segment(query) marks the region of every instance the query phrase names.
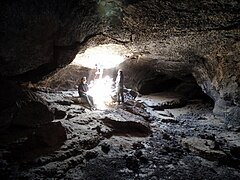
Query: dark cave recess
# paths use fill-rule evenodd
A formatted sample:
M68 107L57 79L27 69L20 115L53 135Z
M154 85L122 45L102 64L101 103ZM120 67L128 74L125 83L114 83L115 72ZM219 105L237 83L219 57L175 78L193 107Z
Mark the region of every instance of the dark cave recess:
M139 89L139 93L146 95L148 94L162 92L167 91L178 93L183 96L188 100L200 99L204 102L208 102L209 103L213 106L214 105L214 101L208 95L203 92L201 88L197 83L193 76L189 74L189 75L186 76L182 78L170 77L166 75L162 75L146 81L143 81L141 86Z

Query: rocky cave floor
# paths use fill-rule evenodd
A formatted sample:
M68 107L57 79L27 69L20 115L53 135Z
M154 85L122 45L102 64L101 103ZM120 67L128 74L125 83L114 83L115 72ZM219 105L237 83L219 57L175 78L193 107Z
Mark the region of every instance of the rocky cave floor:
M91 111L77 102L76 92L72 91L64 92L49 92L37 91L36 93L47 101L51 109L55 109L55 119L53 123L61 123L66 131L67 137L63 144L56 146L50 146L53 137L57 136L58 131L47 127L37 144L31 143L31 145L25 143L29 133L35 133L27 128L13 127L6 132L1 134L0 143L0 171L1 179L123 179L217 179L240 179L240 135L238 129L227 130L223 118L215 117L212 113L212 105L201 100L193 100L185 102L178 95L170 93L161 93L129 99L126 103L121 105L111 104L104 110Z

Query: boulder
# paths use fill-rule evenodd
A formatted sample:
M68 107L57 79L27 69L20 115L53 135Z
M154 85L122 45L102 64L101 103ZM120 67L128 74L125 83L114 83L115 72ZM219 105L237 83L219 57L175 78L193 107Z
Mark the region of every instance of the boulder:
M58 146L64 143L64 142L67 138L66 131L64 127L62 126L61 122L49 122L51 123L46 123L42 125L38 128L36 130L29 138L27 142L25 143L29 144L27 145L34 149L37 148L45 148Z
M211 161L217 160L226 156L226 155L223 151L219 150L215 150L215 145L214 141L206 139L203 139L195 137L186 137L188 138L183 138L181 141L182 145L186 148L200 156L209 160L213 160Z
M14 116L13 120L12 121L12 125L15 126L34 127L50 122L53 120L53 114L46 105L40 102L34 101L30 102L27 102L23 104L20 105L18 110Z
M225 122L228 127L228 128L233 129L240 126L240 107L234 106L236 107L232 107L225 115Z

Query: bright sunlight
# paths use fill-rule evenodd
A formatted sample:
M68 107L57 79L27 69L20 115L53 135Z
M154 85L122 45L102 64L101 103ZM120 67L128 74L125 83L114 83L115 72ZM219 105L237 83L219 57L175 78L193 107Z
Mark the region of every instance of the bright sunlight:
M101 66L105 69L108 69L113 68L117 66L125 60L125 55L129 54L128 50L123 46L122 45L112 44L109 44L105 45L100 45L96 47L88 48L84 53L76 55L75 59L73 60L72 64L77 65L78 65L94 69L96 64L100 65Z
M97 108L103 110L107 108L107 105L110 105L112 102L112 97L114 94L114 83L113 79L108 76L106 76L101 79L98 79L92 82L91 82L90 86L89 95L91 95L94 99L94 103L96 104Z
M89 95L93 96L97 109L106 109L107 105L111 104L112 100L112 96L114 95L114 80L113 82L114 77L110 77L110 75L104 75L103 77L104 69L109 69L117 67L118 65L124 61L127 55L129 55L129 51L124 46L115 44L108 44L106 45L100 45L96 47L89 48L83 53L77 55L72 63L72 64L89 68L96 73L99 73L98 77L88 82L90 90L88 91Z

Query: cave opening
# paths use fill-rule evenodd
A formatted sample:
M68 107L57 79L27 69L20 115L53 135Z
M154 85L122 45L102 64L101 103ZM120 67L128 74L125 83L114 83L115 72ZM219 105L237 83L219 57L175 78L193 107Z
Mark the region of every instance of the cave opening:
M186 99L187 101L200 100L203 104L206 103L210 104L213 109L214 105L214 102L201 88L197 83L193 75L189 73L184 75L175 76L156 72L151 62L145 64L143 63L138 63L139 55L131 53L124 45L110 43L96 46L91 46L83 52L79 52L71 64L60 70L55 74L47 79L39 83L41 86L61 91L76 91L78 85L79 85L81 77L87 77L87 81L90 86L89 94L94 98L96 103L100 109L107 109L106 104L111 104L115 83L115 81L118 69L122 69L124 73L124 85L126 89L132 89L142 95L146 95L164 92L172 92L178 94ZM99 77L95 79L97 73ZM78 96L77 91L74 96Z
M71 64L72 64L92 69L95 69L96 65L100 66L100 67L105 69L109 69L113 68L117 66L121 63L126 60L126 55L130 53L129 52L125 46L111 43L107 44L104 44L87 48L83 53L78 53L75 58Z

